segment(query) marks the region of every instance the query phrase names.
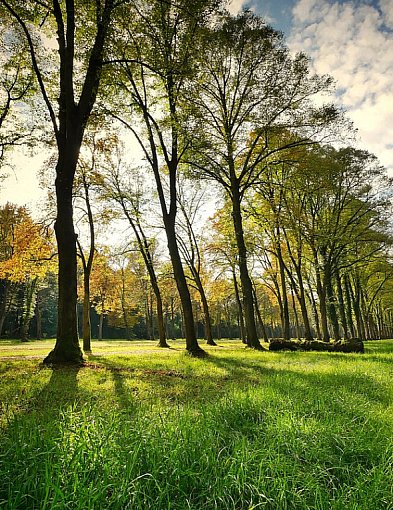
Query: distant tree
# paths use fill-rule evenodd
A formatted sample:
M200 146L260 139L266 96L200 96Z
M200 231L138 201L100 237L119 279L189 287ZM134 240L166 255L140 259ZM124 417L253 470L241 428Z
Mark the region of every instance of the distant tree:
M0 211L0 221L2 237L1 243L2 257L0 264L0 279L4 281L3 293L1 307L1 325L3 324L7 307L8 293L13 284L23 284L23 299L20 330L21 340L27 340L29 324L34 312L38 280L52 269L53 244L49 232L41 225L33 221L24 208L15 206L7 203Z
M189 269L192 281L198 291L202 305L204 321L206 344L214 346L218 345L213 340L210 314L208 302L203 282L204 263L201 251L201 240L196 231L197 215L203 207L203 194L198 187L193 186L193 191L188 193L186 192L185 182L179 185L178 201L180 212L177 222L178 226L177 230L178 234L178 240L180 251L185 262Z
M132 230L138 248L141 254L148 274L151 287L155 296L158 328L159 341L158 345L164 348L169 347L166 337L164 320L163 303L156 268L154 253L154 249L156 244L155 239L148 236L146 225L143 217L148 215L146 208L147 203L151 201L147 193L144 189L144 177L136 171L121 172L121 162L110 161L111 165L107 172L107 175L104 181L103 191L105 198L110 200L120 209L120 213L127 221Z
M103 339L103 332L104 320L116 307L117 287L119 283L111 256L107 249L98 248L95 257L95 261L90 278L90 294L92 299L92 305L96 311L99 317L98 341Z

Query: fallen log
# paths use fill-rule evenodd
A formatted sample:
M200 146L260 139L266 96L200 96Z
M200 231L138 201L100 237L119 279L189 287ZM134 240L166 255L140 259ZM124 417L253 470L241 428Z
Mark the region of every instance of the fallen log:
M353 339L346 341L323 342L314 340L310 341L286 340L281 338L271 339L269 346L269 351L281 351L285 350L296 351L310 351L331 352L354 353L364 353L364 343L358 339Z

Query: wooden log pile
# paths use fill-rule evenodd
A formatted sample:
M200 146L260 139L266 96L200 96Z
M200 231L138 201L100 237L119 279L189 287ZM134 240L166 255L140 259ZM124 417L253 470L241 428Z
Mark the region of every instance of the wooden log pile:
M342 341L327 342L312 340L314 341L309 341L287 340L279 338L271 339L269 346L269 351L281 351L285 350L296 351L320 351L331 352L354 353L364 353L364 342L358 339L353 339L346 341L342 340Z

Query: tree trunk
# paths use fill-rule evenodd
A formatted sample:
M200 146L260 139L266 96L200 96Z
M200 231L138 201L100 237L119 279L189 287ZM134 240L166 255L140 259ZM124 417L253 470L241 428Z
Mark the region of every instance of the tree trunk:
M285 273L285 266L284 261L282 255L281 247L278 240L276 250L276 255L279 263L279 267L281 287L282 311L282 335L285 340L290 340L291 336L290 331L289 306L288 301L286 280Z
M10 288L11 285L9 280L1 280L2 287L2 298L0 304L0 338L1 336L3 331L4 323L6 317L7 311L7 304L9 296L9 292Z
M239 324L240 330L240 337L242 341L242 343L246 344L247 343L246 338L246 334L244 321L243 308L240 297L239 288L236 275L235 270L236 269L232 268L233 281L234 285L235 296L238 307Z
M34 301L36 289L38 279L36 276L33 280L26 283L25 291L24 308L21 321L20 336L21 340L24 342L28 340L28 336L30 323L33 313Z
M265 326L264 322L263 322L256 293L255 285L254 287L253 285L253 290L255 309L260 329L264 340L268 344L269 340Z
M353 320L353 313L352 315L353 307L353 302L351 292L350 283L348 275L345 275L344 280L345 299L346 305L346 316L351 336L351 338L355 338L356 336L355 328Z
M206 296L203 285L198 272L193 270L193 276L199 292L201 300L204 317L205 334L206 344L213 346L217 346L213 339L211 323L210 313L208 304Z
M320 272L318 268L318 260L316 254L314 253L315 266L316 270L316 278L317 292L319 300L319 304L320 316L322 328L322 340L326 342L330 342L330 336L328 328L327 306L326 303L326 293L325 289L322 284Z
M83 352L91 352L91 332L90 309L90 274L87 274L86 269L84 272L84 285L83 308Z
M99 316L99 323L98 336L98 340L102 341L103 337L103 330L104 314L101 312Z
M361 340L365 340L365 333L363 320L361 312L361 308L360 303L361 298L360 294L361 292L359 278L355 276L355 289L353 289L351 285L349 287L351 294L356 322L357 328L357 337Z
M300 329L299 322L298 313L296 309L296 305L294 293L293 289L291 289L291 295L293 311L295 320L296 332L297 339L300 341L301 339Z
M165 325L162 299L160 291L157 283L153 285L153 290L155 294L156 300L157 321L158 327L159 339L158 346L162 348L168 348L170 347L167 342L166 338Z
M326 292L327 302L327 308L330 321L333 331L333 336L335 341L340 341L340 335L339 326L336 308L335 302L336 300L333 289L332 280L332 270L329 264L324 264L324 288Z
M296 264L295 269L297 275L298 283L298 291L296 292L297 298L299 302L301 310L303 324L304 328L304 332L305 340L312 341L313 339L307 307L305 290L301 266ZM317 319L318 322L318 316Z
M165 227L167 238L167 242L173 269L175 279L182 307L183 323L184 330L186 341L186 349L191 355L198 356L204 355L205 353L199 345L196 337L191 298L190 295L177 243L175 228L174 214L171 216L170 214L165 216Z
M247 252L245 244L242 220L240 195L237 182L232 188L232 215L237 245L239 270L243 296L243 307L245 323L246 337L246 342L249 347L259 350L263 349L260 343L257 332L254 311L252 283L249 274L247 264Z
M349 336L347 320L345 311L344 298L342 284L340 275L338 271L337 270L336 277L337 293L340 318L343 331L343 335L344 339L348 341L349 340Z
M78 364L83 363L83 356L79 343L77 321L77 260L76 235L74 231L72 198L73 182L79 152L80 144L64 143L59 146L59 157L56 169L57 175L56 179L57 215L55 225L55 231L58 249L58 318L57 335L55 347L43 361L47 364L69 362Z
M317 339L321 341L322 337L318 312L317 304L315 300L312 286L310 281L307 277L307 281L309 292L309 299L311 304L315 325L317 335Z

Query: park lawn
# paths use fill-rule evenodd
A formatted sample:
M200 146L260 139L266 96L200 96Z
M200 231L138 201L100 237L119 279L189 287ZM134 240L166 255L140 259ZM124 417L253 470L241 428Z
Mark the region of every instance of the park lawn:
M185 354L182 341L172 342L173 349L158 350L153 342L93 341L93 353L85 367L51 369L40 364L40 359L31 357L47 353L54 341L19 343L0 341L0 509L154 509L235 510L265 508L274 510L297 509L393 510L393 369L393 341L366 342L366 354L254 352L235 341L221 342L221 347L206 347L210 355L205 359L194 359Z

